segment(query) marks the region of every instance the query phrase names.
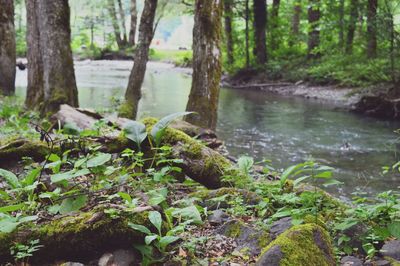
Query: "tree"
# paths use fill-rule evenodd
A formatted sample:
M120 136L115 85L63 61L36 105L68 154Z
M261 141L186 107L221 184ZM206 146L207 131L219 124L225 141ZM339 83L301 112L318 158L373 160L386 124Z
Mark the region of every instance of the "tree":
M15 38L14 15L14 7L13 0L0 0L0 93L6 95L13 95L15 92L16 60L16 45Z
M250 31L249 27L250 15L249 0L245 0L245 11L244 15L245 23L245 34L246 58L246 68L249 68L250 66L250 50L249 52L250 46Z
M368 0L367 19L367 57L372 58L376 57L377 53L377 22L376 24L377 18L378 0Z
M302 9L301 2L301 0L295 0L294 3L293 8L293 12L291 30L291 35L289 39L289 45L292 46L298 41L300 30L300 21Z
M272 8L271 11L270 22L271 42L270 40L272 50L276 50L277 49L279 45L279 41L278 38L279 34L277 34L277 30L279 25L279 16L280 0L273 0Z
M30 26L27 40L28 41L29 52L28 59L33 57L32 53L39 49L40 58L34 58L34 61L28 64L37 66L27 71L35 71L27 75L32 79L33 74L41 75L40 63L43 63L42 76L33 77L38 80L32 80L28 89L27 95L33 95L37 91L29 91L40 89L44 95L32 101L27 101L32 106L39 106L42 114L52 113L58 111L60 104L68 104L75 107L78 106L78 95L75 78L72 53L70 45L71 40L70 27L70 13L68 1L62 0L43 1L39 0L27 0L27 8L34 7L35 9L31 10L27 9L29 19L35 23L36 29ZM42 77L43 84L38 84Z
M221 31L222 1L218 0L195 0L195 22L193 30L193 76L192 85L186 110L196 112L196 115L186 117L186 121L205 128L215 128L217 121L217 112L221 74L221 56L220 45L222 32Z
M266 37L267 15L267 7L266 0L254 0L254 6L253 4L254 10L254 39L255 45L254 52L258 64L263 65L267 62L267 56Z
M130 14L131 14L130 28L129 37L129 44L132 46L136 45L135 44L136 31L137 23L137 5L136 0L131 0Z
M115 7L115 3L114 0L107 0L107 9L111 18L111 21L114 32L115 38L119 49L123 49L125 48L127 44L126 39L126 34L121 37L121 33L120 24L117 16L117 12ZM121 5L121 7L120 10L122 7Z
M233 15L232 6L232 0L224 0L224 24L225 34L226 44L228 64L231 65L234 63L234 52L233 33L233 23L232 19Z
M351 0L350 5L350 12L349 21L347 29L346 48L346 50L345 48L347 54L351 54L353 49L353 44L356 27L356 25L358 17L358 0Z
M139 26L139 38L134 57L134 65L129 78L128 87L125 96L125 102L120 111L120 115L129 118L135 119L137 115L138 106L141 96L141 87L144 79L149 53L149 48L154 35L154 24L158 0L146 0Z
M121 0L117 0L118 4L118 8L120 17L120 21L122 32L123 40L122 40L125 45L126 45L128 41L127 40L127 32L125 22L125 15L123 7Z
M321 13L320 12L320 0L309 0L308 17L309 26L308 39L308 58L312 58L317 57L319 56L319 52L315 52L314 50L319 47L320 39L320 34L319 25Z

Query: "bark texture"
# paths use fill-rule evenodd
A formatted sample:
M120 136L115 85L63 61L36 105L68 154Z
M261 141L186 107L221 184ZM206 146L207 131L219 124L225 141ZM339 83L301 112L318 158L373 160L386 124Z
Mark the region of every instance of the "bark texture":
M293 9L292 23L292 27L291 32L292 30L292 36L291 36L289 41L289 45L292 46L296 44L299 38L300 28L300 21L302 9L301 2L301 0L297 0L294 4Z
M131 0L130 14L131 14L130 26L129 39L129 44L132 46L136 45L135 44L136 33L137 23L137 5L136 0Z
M121 32L120 27L118 21L117 12L115 8L115 4L114 0L107 0L107 9L110 16L112 25L114 32L115 38L119 49L123 49L125 46L125 44L122 37L121 36Z
M25 102L26 106L31 109L39 109L39 104L43 102L44 93L43 82L43 67L42 54L40 46L40 36L38 16L38 0L27 0L25 1L27 13L27 33L26 37L27 41L28 78L27 94Z
M279 48L279 39L278 41L279 32L277 31L279 26L279 16L280 0L273 0L272 8L271 13L270 19L271 39L271 49L273 50L277 50L275 49Z
M216 127L217 119L217 112L221 74L221 51L220 47L221 37L221 27L222 1L216 0L203 0L205 1L196 0L195 5L195 23L193 31L193 77L191 90L186 110L195 112L198 114L186 117L186 121L201 127L213 129Z
M120 21L122 32L123 43L126 44L127 44L127 32L125 22L125 13L123 7L122 1L120 0L118 0L118 7L120 19Z
M227 51L227 60L229 65L232 65L234 62L234 48L233 37L232 12L232 0L224 0L224 21L225 35Z
M60 105L65 103L75 107L78 106L78 94L75 77L72 53L70 45L71 40L70 23L70 11L68 1L64 0L54 0L50 1L37 1L38 7L38 17L40 32L40 44L43 63L44 103L42 113L54 113L59 109Z
M367 48L367 57L372 58L376 57L377 53L377 25L376 20L378 5L378 0L368 0L367 21L367 41L368 39Z
M120 114L125 117L135 119L137 115L138 107L139 102L141 97L141 87L144 79L149 53L149 49L154 33L154 23L158 0L146 0L144 8L141 17L139 29L139 38L137 47L135 51L134 60L134 65L129 78L128 87L126 92L125 97L126 102L121 109Z
M16 58L15 28L14 25L14 7L13 0L0 0L0 94L9 95L13 95L15 92Z
M255 48L254 53L256 57L257 63L261 65L265 64L267 61L267 56L266 37L267 15L267 5L266 0L254 0L254 29L255 27L254 34Z
M346 46L346 53L351 55L353 46L355 32L356 28L356 25L358 17L358 0L351 0L350 5L350 17L347 31Z
M319 53L314 51L319 46L320 40L320 36L319 23L321 14L320 11L320 0L309 0L308 17L309 26L308 39L308 57L310 58L314 58L319 56Z

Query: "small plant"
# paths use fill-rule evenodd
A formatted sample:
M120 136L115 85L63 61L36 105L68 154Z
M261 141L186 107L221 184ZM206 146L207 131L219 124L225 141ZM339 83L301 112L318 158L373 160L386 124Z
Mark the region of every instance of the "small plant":
M22 243L16 243L10 250L11 255L13 256L16 262L22 262L27 265L29 257L32 257L34 253L44 246L39 244L39 239L37 239L35 240L30 241L28 245L20 244Z

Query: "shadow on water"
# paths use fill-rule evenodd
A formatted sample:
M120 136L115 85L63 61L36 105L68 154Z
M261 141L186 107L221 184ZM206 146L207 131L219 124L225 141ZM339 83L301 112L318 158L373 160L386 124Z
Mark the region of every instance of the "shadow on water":
M336 169L336 178L346 184L336 188L331 188L332 193L349 198L352 192L365 191L371 194L399 187L399 177L395 175L381 175L381 167L396 162L396 144L397 136L394 132L400 125L394 122L376 120L337 110L332 106L299 98L291 98L254 91L234 90L223 88L220 95L219 118L217 133L225 142L232 155L248 154L259 159L271 159L274 166L281 168L313 158ZM111 99L117 100L123 97L132 64L128 61L84 61L75 64L81 106L99 109L108 108L115 111ZM190 73L186 71L178 71L167 64L149 63L143 87L143 96L139 109L139 117L150 115L160 117L171 113L185 110L191 83ZM24 95L26 86L26 72L19 71L17 77L18 95Z

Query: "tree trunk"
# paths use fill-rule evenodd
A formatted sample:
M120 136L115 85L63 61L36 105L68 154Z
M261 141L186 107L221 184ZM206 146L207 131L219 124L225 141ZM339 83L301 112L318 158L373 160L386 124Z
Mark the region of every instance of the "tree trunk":
M217 111L219 95L219 90L221 75L221 53L220 48L221 34L222 1L216 0L195 0L195 24L193 30L193 77L191 90L186 110L195 112L198 114L186 117L186 121L200 127L214 129L217 123Z
M109 14L111 18L112 28L113 26L114 33L119 50L124 48L123 40L121 37L121 32L119 27L117 15L115 7L115 3L114 0L107 0L107 7Z
M255 47L254 52L258 64L263 65L267 62L267 58L266 37L267 15L267 5L266 0L254 0L254 37Z
M141 88L145 75L149 52L150 45L153 38L154 32L154 23L158 0L146 0L144 8L141 17L139 29L139 38L137 47L135 51L134 60L134 65L130 75L128 86L125 96L126 101L122 108L121 107L120 115L128 118L135 119L137 115L138 107L139 102L141 97Z
M224 18L225 34L227 50L227 54L228 64L231 65L234 63L234 49L233 36L232 15L232 0L224 0Z
M25 102L26 106L31 109L41 109L40 107L43 103L44 92L43 73L43 67L42 54L40 44L40 36L38 16L38 0L26 0L27 24L27 31L26 35L27 43L27 57L28 65L27 69L28 73L28 79L27 94Z
M272 7L270 20L271 38L271 49L274 50L278 49L279 45L279 39L278 41L279 32L277 32L277 30L279 22L278 23L279 16L280 0L273 0L273 4Z
M320 37L319 22L321 14L320 11L320 0L310 0L309 3L310 5L308 9L308 20L309 24L308 43L308 58L314 58L319 56L319 52L315 52L314 50L319 47Z
M292 30L292 36L291 36L289 41L289 45L292 46L298 41L300 32L300 21L302 9L301 4L301 0L296 0L293 7L292 27L291 32Z
M120 20L122 31L122 40L125 47L127 43L127 32L125 22L125 14L121 0L118 0L118 5L120 18L121 22Z
M350 7L350 18L347 31L346 48L346 52L347 54L351 54L352 52L354 37L356 28L356 24L358 19L358 0L351 0Z
M15 92L16 60L16 45L15 38L14 15L14 7L13 0L0 0L0 94L9 95L13 95Z
M367 41L368 39L367 48L367 57L372 58L376 57L377 53L377 29L376 20L378 4L378 0L368 0L367 21Z
M344 45L344 30L345 24L344 20L345 12L345 2L344 0L340 0L339 7L339 48L342 52L343 51L342 48Z
M72 106L78 106L78 94L75 77L72 53L70 45L71 41L70 22L70 11L68 1L62 0L54 0L50 1L37 1L38 7L38 17L40 33L40 44L43 63L44 103L41 113L56 112L61 104L68 104Z
M249 0L245 0L245 46L246 52L245 50L246 56L246 68L250 68L250 63L249 38L249 25L250 15L249 4Z
M130 28L129 37L129 43L132 47L133 46L135 45L135 41L137 22L137 5L136 0L131 0L131 6L130 10L131 16Z

